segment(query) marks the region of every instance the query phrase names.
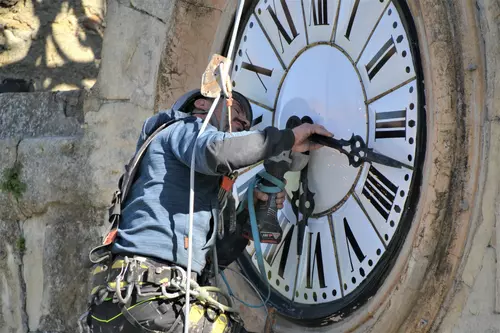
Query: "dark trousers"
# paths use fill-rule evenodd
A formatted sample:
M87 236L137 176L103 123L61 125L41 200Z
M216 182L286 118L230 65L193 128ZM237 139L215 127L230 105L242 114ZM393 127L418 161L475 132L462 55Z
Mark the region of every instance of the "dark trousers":
M122 314L122 306L110 301L106 301L99 305L95 306L91 309L88 321L92 333L119 333L158 332L183 333L185 316L184 311L184 297L174 301L170 300L144 299L146 300L135 299L134 294L132 304L125 309ZM189 331L193 333L247 333L243 326L238 323L228 319L226 315L218 315L212 310L208 310L198 303L190 304L190 327Z

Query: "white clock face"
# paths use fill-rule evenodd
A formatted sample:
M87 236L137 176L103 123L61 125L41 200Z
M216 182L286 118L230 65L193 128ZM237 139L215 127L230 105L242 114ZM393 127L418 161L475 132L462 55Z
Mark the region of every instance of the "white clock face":
M239 41L236 47L232 76L234 89L251 100L257 130L271 125L282 129L291 116L308 116L316 123L324 125L336 138L349 140L353 134L358 135L375 151L404 163L407 167L397 168L375 163L365 163L358 167L351 166L346 156L336 150L325 147L311 153L307 174L308 188L314 195L314 210L305 230L300 261L297 255L298 233L297 218L292 207L293 192L298 190L300 172L286 173L288 199L278 215L283 231L282 243L275 245L262 245L265 261L267 279L274 291L270 302L285 315L305 320L326 317L335 313L350 311L375 292L394 259L410 225L416 200L425 139L425 115L423 109L423 86L415 40L411 32L411 23L403 3L384 0L261 0L254 3L241 28ZM248 247L243 263L245 270L266 293L267 287L261 280L252 242ZM243 197L249 180L264 168L260 165L244 171L237 182L238 194Z

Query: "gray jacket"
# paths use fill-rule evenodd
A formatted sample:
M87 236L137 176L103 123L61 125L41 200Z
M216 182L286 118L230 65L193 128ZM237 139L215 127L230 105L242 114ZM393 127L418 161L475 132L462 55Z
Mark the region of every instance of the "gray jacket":
M271 157L291 148L295 139L292 130L279 130L271 126L261 131L245 131L237 133L221 132L209 124L204 133L196 141L196 136L202 124L202 119L177 111L169 110L157 114L145 121L137 146L138 149L146 139L159 125L173 119L181 119L160 132L152 141L142 160L137 172L137 176L123 205L122 216L116 240L111 251L116 254L135 254L169 261L183 267L187 267L187 250L184 245L188 234L189 210L189 176L192 150L196 148L195 198L193 236L193 257L192 270L200 274L206 263L207 246L214 240L213 219L218 217L219 206L217 196L221 176Z

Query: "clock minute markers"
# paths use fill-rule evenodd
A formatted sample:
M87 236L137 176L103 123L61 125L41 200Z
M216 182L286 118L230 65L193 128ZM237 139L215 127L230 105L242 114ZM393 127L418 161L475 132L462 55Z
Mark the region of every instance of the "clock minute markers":
M273 70L271 70L255 65L254 65L249 56L247 51L245 51L245 53L248 59L249 63L246 62L242 62L242 68L253 72L257 75L258 78L267 93L268 89L259 75L259 74L271 77L272 75Z

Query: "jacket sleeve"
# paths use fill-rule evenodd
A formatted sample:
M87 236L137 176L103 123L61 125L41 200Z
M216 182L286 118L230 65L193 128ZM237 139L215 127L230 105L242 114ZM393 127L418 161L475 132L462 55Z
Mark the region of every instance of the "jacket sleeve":
M196 137L202 124L198 118L193 122L192 118L172 125L170 135L166 136L167 143L175 156L187 166L191 165L192 148L196 149L195 171L201 173L209 175L223 175L244 167L252 165L262 160L272 157L292 148L295 138L292 130L288 129L280 130L274 127L268 127L261 131L247 131L232 133L221 132L209 124L204 133L196 141Z

